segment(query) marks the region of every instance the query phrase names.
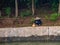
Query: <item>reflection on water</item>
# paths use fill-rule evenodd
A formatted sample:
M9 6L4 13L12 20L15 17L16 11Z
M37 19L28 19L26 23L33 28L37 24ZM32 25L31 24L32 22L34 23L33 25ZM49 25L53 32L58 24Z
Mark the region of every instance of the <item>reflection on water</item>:
M16 42L14 43L0 43L0 45L60 45L60 42Z

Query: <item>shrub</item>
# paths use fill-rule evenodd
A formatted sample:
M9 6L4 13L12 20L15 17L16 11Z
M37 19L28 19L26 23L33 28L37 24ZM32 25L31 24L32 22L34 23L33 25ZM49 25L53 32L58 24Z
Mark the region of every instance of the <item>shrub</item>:
M31 23L34 23L35 19L33 18L31 18Z
M51 17L45 16L45 18L51 21L56 21L59 15L56 13L54 13L49 16Z
M29 10L25 10L27 11L22 11L20 14L21 17L25 17L33 15L31 14L33 13Z
M48 20L49 19L48 16L46 16L44 17Z
M10 7L6 7L5 10L5 12L7 15L9 17L11 13L11 8Z
M57 15L60 16L60 14Z
M52 15L51 13L50 20L52 21L56 21L58 17L58 14L57 13L53 13Z

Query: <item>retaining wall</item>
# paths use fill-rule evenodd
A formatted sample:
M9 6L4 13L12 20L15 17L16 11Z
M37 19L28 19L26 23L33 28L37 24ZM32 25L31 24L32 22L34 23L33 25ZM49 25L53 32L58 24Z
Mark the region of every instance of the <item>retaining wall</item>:
M60 26L41 26L39 27L26 27L14 28L0 28L0 37L14 37L12 36L19 37L29 37L27 36L36 35L34 36L38 35L37 36L50 35L56 35L54 36L60 35Z

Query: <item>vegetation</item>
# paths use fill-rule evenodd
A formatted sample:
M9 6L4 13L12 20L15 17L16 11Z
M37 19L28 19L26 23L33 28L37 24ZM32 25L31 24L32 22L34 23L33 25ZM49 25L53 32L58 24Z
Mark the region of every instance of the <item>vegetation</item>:
M58 10L58 1L57 0L53 0L52 2L51 0L51 9L53 12L57 12Z
M3 8L7 7L5 12L6 12L7 16L8 14L7 15L8 11L6 11L11 9L7 9L7 8L16 9L15 12L15 16L18 17L18 10L21 9L19 10L26 9L31 9L32 7L32 15L34 15L35 10L41 8L43 6L48 6L50 10L51 9L53 12L57 12L58 10L58 5L59 1L58 3L59 0L17 0L19 1L15 0L0 0L1 4L0 5L0 9L4 9ZM40 4L40 2L41 2L41 3ZM2 10L0 10L0 11L1 11ZM9 12L9 14L10 14L10 13Z
M56 21L58 18L58 14L56 13L51 14L48 18L48 16L45 16L45 18L51 21Z
M53 22L57 20L56 25L58 23L58 25L60 25L60 22L59 22L60 18L59 18L60 14L58 14L58 9L60 9L59 7L60 5L59 3L60 0L0 0L1 3L0 3L0 18L2 17L3 18L5 16L9 17L9 19L3 19L3 21L0 20L3 24L1 25L1 23L0 23L0 27L3 27L3 26L11 26L11 25L14 25L12 26L13 28L14 26L21 26L24 25L24 26L27 26L28 25L31 26L34 21L34 17L37 17L38 16L41 17L41 19L43 24L42 25L50 25L51 24L52 25L52 22ZM16 24L13 23L15 21ZM5 23L2 22L5 21ZM14 19L12 19L14 17ZM46 16L44 17L44 16ZM45 18L47 18L45 19ZM48 14L49 14L49 15ZM11 18L10 18L11 17ZM16 20L17 19L17 20ZM47 19L47 20L46 19ZM58 20L57 20L58 19ZM17 23L16 22L17 22ZM9 24L8 24L9 23ZM11 23L11 24L10 23ZM22 23L23 23L23 24Z
M58 14L56 13L52 14L51 13L50 20L52 21L56 21L58 17Z
M33 18L31 18L31 23L34 23L35 19Z
M9 17L11 13L11 8L10 7L6 7L5 10L6 15Z
M31 10L25 10L27 11L22 11L20 14L21 17L23 18L29 16L33 15L32 14Z

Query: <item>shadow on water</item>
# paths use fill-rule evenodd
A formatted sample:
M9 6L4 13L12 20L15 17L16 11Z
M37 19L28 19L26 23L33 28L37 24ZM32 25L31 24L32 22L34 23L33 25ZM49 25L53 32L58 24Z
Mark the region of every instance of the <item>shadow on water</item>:
M31 36L29 37L0 37L0 45L60 45L60 36L55 36L57 37L50 36L49 38L46 36L40 36L42 37L38 36Z

